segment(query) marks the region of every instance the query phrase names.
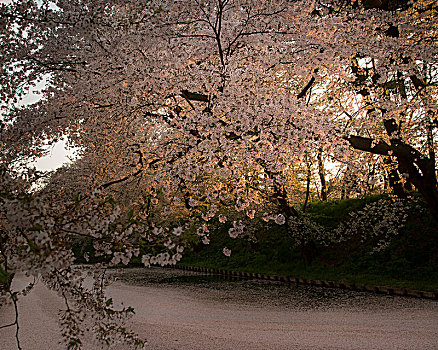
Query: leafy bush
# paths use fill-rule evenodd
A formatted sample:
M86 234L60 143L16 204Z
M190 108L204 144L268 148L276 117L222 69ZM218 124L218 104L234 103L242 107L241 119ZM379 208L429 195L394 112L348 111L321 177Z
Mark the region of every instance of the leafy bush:
M435 289L438 285L438 226L426 211L418 209L422 202L414 201L415 205L403 207L401 221L390 221L387 226L404 223L404 227L391 236L385 231L380 235L388 239L384 249L375 249L378 242L376 228L386 228L381 221L373 227L365 226L367 216L382 206L392 210L390 204L392 199L381 195L359 199L352 199L340 201L311 203L306 219L313 221L314 225L328 231L341 224L346 225L352 217L352 213L356 213L354 219L359 222L346 240L332 242L327 245L318 245L319 252L310 266L304 263L295 239L291 237L285 225L278 225L261 221L253 221L251 242L241 238L235 239L229 238L227 225L219 228L212 237L209 245L199 245L197 253L188 251L181 262L185 264L208 267L300 276L307 278L343 279L359 283L383 283L422 288ZM232 252L230 257L225 257L221 250L224 246L228 247ZM364 214L362 221L357 219L360 211ZM360 231L359 227L367 232Z

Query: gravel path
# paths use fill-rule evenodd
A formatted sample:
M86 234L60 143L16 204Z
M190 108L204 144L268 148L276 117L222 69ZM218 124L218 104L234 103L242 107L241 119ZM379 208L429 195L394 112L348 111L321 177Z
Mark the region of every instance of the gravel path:
M322 349L438 349L438 302L434 301L301 286L289 286L284 284L264 281L222 281L184 271L155 269L131 269L112 273L117 279L108 289L108 294L118 303L124 301L135 308L136 314L129 322L131 328L148 341L149 349L159 350L182 349ZM50 350L63 349L57 323L58 310L63 307L61 299L39 283L27 297L20 300L20 337L23 350L38 349ZM13 328L0 329L0 350L16 349ZM0 326L14 320L11 307L7 306L0 309ZM84 350L101 349L87 337L84 342ZM25 278L19 275L14 282L17 289L25 284ZM116 349L124 350L129 348L117 345Z

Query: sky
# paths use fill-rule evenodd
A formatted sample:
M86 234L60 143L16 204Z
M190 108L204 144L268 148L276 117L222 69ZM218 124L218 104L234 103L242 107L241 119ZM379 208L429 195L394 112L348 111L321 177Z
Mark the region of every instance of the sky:
M65 164L71 162L71 160L75 155L75 150L67 150L66 145L66 140L62 139L50 147L50 151L48 155L40 158L36 161L32 163L36 168L38 170L42 171L46 171L55 170Z
M77 150L67 150L66 145L66 141L67 140L63 139L51 146L48 146L48 150L50 148L48 155L41 158L36 161L30 164L33 165L39 170L44 171L50 170L54 170L71 161L75 154ZM34 103L38 101L41 97L33 92L42 89L47 81L43 80L34 87L23 99L19 104L25 105ZM8 4L12 2L12 0L0 0L0 4Z
M69 162L74 158L76 153L77 153L77 149L67 149L66 144L66 140L65 138L50 146L46 146L49 151L47 155L40 158L33 162L28 165L35 166L37 170L44 171L56 170L56 169ZM41 99L41 95L36 94L35 92L42 89L46 83L45 79L40 82L28 92L19 103L21 105L25 105L32 104L39 101ZM0 3L5 3L5 1L0 0Z
M35 166L39 170L43 171L54 170L71 161L75 154L77 150L73 149L68 150L66 146L66 140L65 138L61 140L48 147L50 150L47 155L40 158L31 164ZM45 79L35 87L25 96L21 102L22 105L31 104L37 102L41 97L31 91L36 91L44 87L45 83Z

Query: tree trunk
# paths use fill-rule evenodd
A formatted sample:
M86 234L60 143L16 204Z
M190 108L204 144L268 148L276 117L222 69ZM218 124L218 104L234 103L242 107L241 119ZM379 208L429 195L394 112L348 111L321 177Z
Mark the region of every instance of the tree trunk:
M406 194L403 186L402 181L397 170L395 162L393 162L389 157L384 161L386 165L387 163L388 169L388 180L389 186L393 191L396 196L400 198L406 198Z
M306 265L310 265L313 261L316 256L317 256L318 252L316 244L312 241L310 240L306 242L301 242L300 246L299 247L301 254L302 257L305 264Z
M310 195L310 191L311 173L311 164L309 160L308 159L307 154L306 152L305 160L307 169L306 178L306 192L305 201L303 207L303 214L306 210Z
M289 234L290 231L289 224L289 217L299 217L298 213L293 206L291 206L287 200L287 194L284 187L275 183L273 197L277 202L279 208L286 217L286 226ZM316 244L313 241L309 240L306 242L300 242L299 247L303 260L306 264L310 264L317 255L318 253Z
M321 183L321 197L322 201L327 201L327 187L325 177L325 172L322 155L322 150L321 147L318 151L318 157L317 155L318 163L318 170Z
M433 217L438 221L438 184L437 180L434 160L424 155L414 148L403 141L398 135L398 131L399 127L393 118L384 121L384 125L388 135L391 139L390 144L383 141L376 143L373 139L357 136L351 136L347 139L352 147L356 149L366 151L375 154L387 156L395 156L400 170L407 174L410 181L417 189L421 193L425 200Z

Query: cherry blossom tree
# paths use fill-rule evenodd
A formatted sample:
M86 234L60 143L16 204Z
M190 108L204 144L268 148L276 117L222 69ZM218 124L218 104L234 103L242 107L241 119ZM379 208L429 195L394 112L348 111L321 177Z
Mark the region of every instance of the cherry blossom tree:
M292 169L302 163L306 169L307 195L313 168L319 178L321 199L328 199L327 167L329 163L366 186L371 186L385 175L395 192L401 195L412 185L423 195L433 216L438 218L438 189L436 175L436 81L437 77L436 12L432 1L355 1L221 0L35 1L20 1L0 5L0 18L2 119L0 132L1 216L1 269L7 276L4 291L16 303L8 278L12 270L41 276L66 299L66 313L62 320L68 345L79 348L82 333L76 328L84 317L95 324L96 335L105 343L122 338L140 346L141 341L115 322L133 310L114 310L104 296L102 280L106 266L129 262L132 257L140 254L144 265L177 263L187 240L194 236L207 245L212 221L233 222L230 235L237 237L245 230L241 221L227 216L220 208L230 208L251 218L260 217L294 229L302 222L286 180ZM82 276L73 265L74 257L68 243L73 235L92 238L96 252L109 258L95 269L97 297L85 307L93 312L87 315L78 312L90 293L82 287ZM45 153L44 145L66 136L72 146L80 147L80 159L68 169L60 169L41 187L41 174L28 167L29 162ZM41 78L47 80L39 102L24 106L17 103ZM300 242L307 253L314 248L306 235ZM266 212L263 202L275 203ZM224 255L232 252L224 247Z

